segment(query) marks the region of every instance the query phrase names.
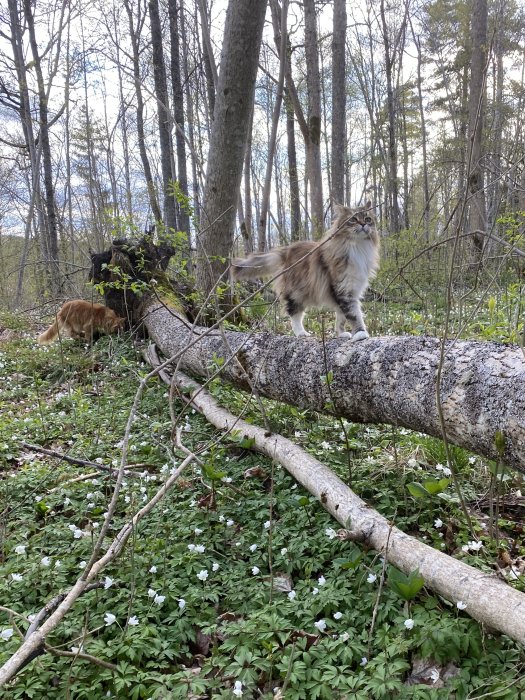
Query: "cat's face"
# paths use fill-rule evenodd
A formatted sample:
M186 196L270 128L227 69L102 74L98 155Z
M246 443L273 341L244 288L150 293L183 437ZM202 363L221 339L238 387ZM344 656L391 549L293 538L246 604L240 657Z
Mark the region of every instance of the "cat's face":
M375 222L374 209L371 201L367 201L364 206L352 209L341 205L336 205L336 220L333 224L337 230L336 235L346 236L350 236L357 239L368 238L371 232L375 230L376 223Z

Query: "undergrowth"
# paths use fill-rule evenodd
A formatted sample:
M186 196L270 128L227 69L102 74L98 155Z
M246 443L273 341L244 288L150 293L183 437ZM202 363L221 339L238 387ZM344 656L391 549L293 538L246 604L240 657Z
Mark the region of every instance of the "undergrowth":
M224 439L194 410L182 417L182 444L199 454L203 464L184 471L174 491L139 525L121 557L104 571L99 588L85 594L47 640L48 650L31 661L5 691L8 698L284 698L288 700L396 698L517 698L525 689L523 647L480 626L465 612L423 588L405 600L399 593L394 573L377 554L346 540L325 510L282 469L235 438ZM0 606L0 664L14 653L32 618L50 600L74 584L89 557L112 491L113 477L88 465L79 467L29 449L27 442L106 466L118 466L124 429L137 385L148 369L127 339L103 338L91 349L70 340L44 349L35 345L36 332L16 321L16 330L0 344ZM293 439L347 480L350 459L353 489L394 524L436 548L492 573L502 549L516 559L523 549L519 510L501 509L499 550L486 530L488 507L481 499L495 465L455 448L454 457L482 546L475 548L447 477L446 457L442 442L407 430L350 424L291 407L265 402L274 429ZM127 476L109 537L149 498L184 455L172 451L167 389L157 378L147 384L131 434L129 460L141 477ZM210 390L234 412L245 408L245 396L215 381ZM520 478L507 472L499 477L505 494L519 493ZM440 493L424 495L413 486L442 480ZM250 405L247 418L260 423L262 417ZM87 653L110 668L80 657ZM14 327L13 319L3 319L3 326ZM520 575L509 583L521 588Z

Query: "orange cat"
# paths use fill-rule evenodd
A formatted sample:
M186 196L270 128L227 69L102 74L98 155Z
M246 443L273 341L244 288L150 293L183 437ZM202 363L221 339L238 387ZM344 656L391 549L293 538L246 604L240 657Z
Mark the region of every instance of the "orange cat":
M125 319L117 316L115 312L101 304L82 300L72 300L65 303L58 312L52 325L38 337L38 344L49 345L60 335L92 341L94 333L101 332L108 334L114 333L124 328Z

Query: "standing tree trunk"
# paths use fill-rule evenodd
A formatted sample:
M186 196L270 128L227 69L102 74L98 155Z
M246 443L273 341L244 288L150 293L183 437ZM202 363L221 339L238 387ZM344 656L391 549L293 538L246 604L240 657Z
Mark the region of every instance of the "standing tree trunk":
M344 204L345 191L344 184L346 107L346 74L345 51L347 17L346 12L346 0L334 0L333 17L332 62L332 115L331 174L332 185L331 192L332 207L334 202Z
M39 138L41 145L42 161L44 177L45 227L42 232L44 245L47 280L50 292L56 295L60 287L60 275L58 241L58 224L54 182L54 174L49 135L49 121L48 98L43 75L41 58L37 42L32 4L30 0L23 0L24 14L28 29L34 69L37 78L38 92L39 127ZM60 52L60 37L63 26L63 14L59 21L57 44L57 51Z
M144 103L141 84L139 39L144 21L144 16L139 13L136 29L134 24L133 13L130 0L123 0L125 9L128 16L129 29L132 51L133 73L133 80L135 89L136 105L137 138L142 165L144 172L150 205L155 222L162 222L162 216L150 165L145 143L144 114Z
M469 223L469 231L486 231L486 206L483 169L481 160L483 155L482 144L484 107L485 101L485 83L487 60L487 0L473 0L471 25L472 29L472 49L470 79L469 118L469 139L470 143L469 156L468 189L470 194ZM483 236L474 234L472 241L472 255L471 262L476 270L481 263L483 250Z
M174 116L176 131L175 135L177 156L178 186L182 199L178 204L178 229L187 234L187 242L185 246L184 255L188 263L189 269L191 269L190 250L190 226L186 153L186 148L184 128L184 95L181 77L180 44L179 39L180 16L183 11L177 0L168 0L171 47L171 74L174 110Z
M259 251L263 251L267 249L267 228L273 167L277 138L277 133L283 99L283 94L285 74L287 43L287 22L288 0L283 0L280 25L281 29L281 35L275 37L275 43L280 46L279 59L280 57L280 68L276 90L276 94L272 117L271 130L268 146L268 151L265 176L259 216L258 239L258 247Z
M319 64L317 22L314 0L303 0L305 20L305 45L308 103L308 115L307 119L308 131L308 139L306 143L307 153L307 166L310 189L310 211L314 238L319 238L323 229L324 216L320 140L321 142L321 93Z
M295 126L293 105L288 92L286 90L285 99L287 135L287 149L288 169L290 193L290 222L291 230L290 235L291 241L296 241L300 239L301 225L300 198L299 183L295 137Z
M163 38L159 12L159 5L158 0L149 0L148 5L151 27L153 67L158 117L159 140L161 155L161 163L163 186L163 222L167 232L174 232L177 227L175 199L173 195L173 182L175 178L171 130L171 121L163 47L164 43Z
M260 48L267 1L259 0L255 3L250 0L230 0L227 11L215 108L211 134L204 194L200 223L201 232L197 242L197 262L196 277L199 288L207 295L227 268L227 258L232 248L239 193L251 111L253 103Z

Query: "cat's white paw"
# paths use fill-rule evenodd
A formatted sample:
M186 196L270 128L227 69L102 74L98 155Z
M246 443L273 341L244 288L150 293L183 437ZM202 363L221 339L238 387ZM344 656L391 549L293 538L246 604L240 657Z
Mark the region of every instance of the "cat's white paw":
M340 333L336 336L340 339L350 339L352 338L352 334L350 332L346 331Z
M369 338L369 335L367 331L359 331L353 335L352 338L352 342L356 342Z
M296 337L309 337L310 335L310 333L305 330L300 331L296 332Z

